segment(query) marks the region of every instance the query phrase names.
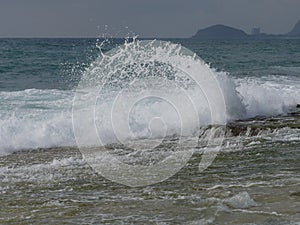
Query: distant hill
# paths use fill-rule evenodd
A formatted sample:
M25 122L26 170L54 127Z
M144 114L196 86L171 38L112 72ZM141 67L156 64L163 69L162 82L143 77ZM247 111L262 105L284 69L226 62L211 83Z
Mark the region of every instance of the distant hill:
M199 30L192 38L201 39L239 39L246 38L250 35L247 34L242 30L227 26L218 24L220 25L209 26L211 27Z
M197 33L191 38L200 39L243 39L247 38L256 39L278 39L291 37L300 38L300 20L299 20L294 27L290 32L286 34L282 34L278 35L262 33L249 35L242 30L234 28L229 26L223 25L220 24L211 26L203 29L198 30Z
M296 24L292 30L293 31L291 31L285 35L289 36L293 36L294 37L295 36L300 37L300 19Z

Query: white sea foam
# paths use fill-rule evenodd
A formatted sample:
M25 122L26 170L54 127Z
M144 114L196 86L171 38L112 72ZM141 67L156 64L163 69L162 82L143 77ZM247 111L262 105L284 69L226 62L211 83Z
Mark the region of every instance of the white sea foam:
M0 92L0 101L3 106L0 110L0 155L9 153L13 151L42 147L64 146L75 145L74 135L72 129L71 112L72 92L68 91L27 89L29 90L14 92Z
M284 114L290 111L291 108L299 104L300 98L300 78L294 77L269 76L265 77L257 78L255 77L239 79L234 79L237 86L236 90L238 91L242 99L242 101L246 109L246 117L252 117L261 115L266 116Z

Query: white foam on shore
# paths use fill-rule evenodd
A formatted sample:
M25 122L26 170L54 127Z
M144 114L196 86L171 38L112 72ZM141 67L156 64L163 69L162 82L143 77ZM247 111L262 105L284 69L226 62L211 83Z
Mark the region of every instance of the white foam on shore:
M73 171L75 167L77 169L82 169L86 164L84 160L82 159L71 157L60 159L55 159L51 162L44 163L38 164L26 165L17 167L13 167L9 166L0 167L0 176L2 179L3 184L15 182L20 182L25 180L28 181L46 182L48 181L55 180L63 178L65 179L66 172L63 173L57 172L63 168L67 171L68 170Z

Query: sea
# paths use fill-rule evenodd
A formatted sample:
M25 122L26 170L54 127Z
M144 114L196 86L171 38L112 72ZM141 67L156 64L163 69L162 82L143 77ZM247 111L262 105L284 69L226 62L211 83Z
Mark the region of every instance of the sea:
M0 39L0 224L250 224L300 224L300 39L199 40L195 39L98 39L94 38L68 39Z

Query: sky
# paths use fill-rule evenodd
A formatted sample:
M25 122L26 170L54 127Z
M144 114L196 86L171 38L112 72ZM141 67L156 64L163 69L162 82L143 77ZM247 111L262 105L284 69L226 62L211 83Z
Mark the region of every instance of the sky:
M267 33L280 34L289 32L300 18L300 0L0 0L0 37L119 37L123 37L137 35L140 37L159 37L163 38L174 37L190 37L199 29L216 24L222 24L231 26L242 29L249 34L253 27L260 27L263 32Z

